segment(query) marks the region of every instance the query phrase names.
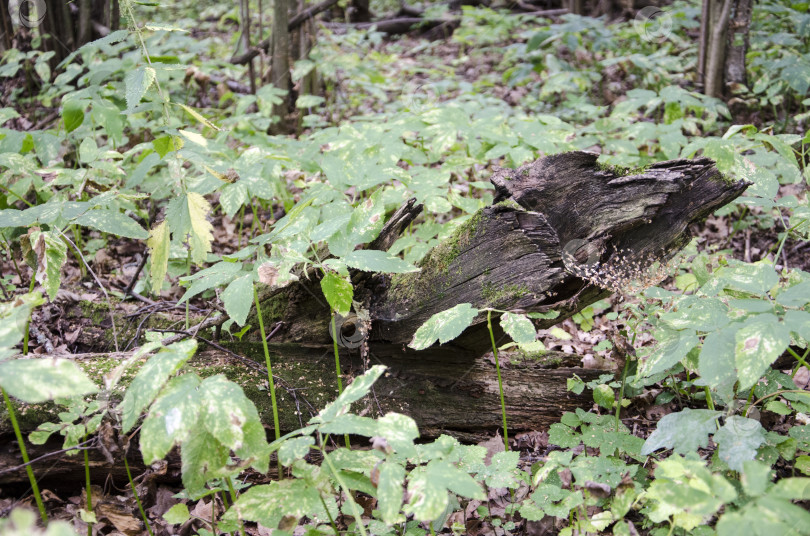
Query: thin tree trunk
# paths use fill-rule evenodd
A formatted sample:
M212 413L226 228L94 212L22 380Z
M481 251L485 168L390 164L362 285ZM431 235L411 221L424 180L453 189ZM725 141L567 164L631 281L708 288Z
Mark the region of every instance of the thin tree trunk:
M708 45L706 51L705 84L704 92L706 95L719 98L723 96L725 86L724 82L725 62L727 55L727 31L734 0L725 0L721 2L711 2L710 13L711 26L707 29L709 36ZM709 21L704 21L704 24L709 24Z
M749 35L753 6L753 0L737 0L734 9L734 13L730 24L728 42L728 53L726 63L726 84L739 84L747 86L746 56L749 46Z
M289 108L289 94L291 87L289 56L290 46L290 34L288 30L289 18L289 0L274 0L272 38L271 82L276 88L286 91L287 95L280 104L274 106L273 114L278 117L278 122L270 128L275 132L281 132L285 130L286 118Z
M249 0L240 0L241 37L242 46L245 51L250 50L251 45L250 34L250 21ZM248 68L249 82L252 94L256 94L256 83L253 59L248 62Z

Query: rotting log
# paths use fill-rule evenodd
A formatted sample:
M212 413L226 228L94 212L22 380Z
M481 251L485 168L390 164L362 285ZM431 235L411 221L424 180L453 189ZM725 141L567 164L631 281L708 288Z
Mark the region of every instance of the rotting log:
M547 328L601 298L615 286L611 274L633 273L652 260L666 260L686 244L690 236L688 226L739 196L749 184L725 179L708 158L661 162L633 172L599 166L596 154L576 152L542 158L517 170L499 169L491 179L496 189L495 204L478 212L456 230L453 236L429 252L420 263L420 272L393 276L361 272L352 273L356 300L362 301L369 311L370 328L353 318L344 319L341 328L341 361L345 377L353 376L366 365L381 363L390 367L360 411L371 416L395 410L415 417L425 438L447 433L470 440L488 436L501 426L495 366L484 356L491 348L485 315L481 315L457 340L418 352L406 347L417 328L432 315L464 302L476 307L531 312L560 311L556 319L535 321L538 328ZM329 310L314 271L283 288L264 288L260 293L266 325L273 326L272 348L274 373L280 377L283 429L292 430L336 395ZM552 354L539 361L506 361L503 372L507 411L511 431L542 430L558 420L562 413L589 403L589 395L576 396L566 391L566 380L576 374L587 381L606 371L582 369L568 357ZM233 355L221 350L201 352L191 364L203 374L224 373L239 383L270 423L263 373L256 369L261 345L256 328L244 337L247 342L227 345L234 354L253 358L253 365L234 364ZM370 248L388 249L403 229L419 215L422 207L410 201L394 213ZM208 319L199 333L201 339L212 339L216 321ZM38 420L21 411L22 419L31 430ZM367 342L369 352L362 357L358 342ZM496 341L507 342L498 330ZM111 358L98 355L88 361ZM257 327L255 316L247 322Z
M724 179L709 158L660 162L635 172L599 166L595 153L573 152L545 157L517 169L498 169L490 179L496 189L495 204L479 211L458 228L454 235L430 251L419 264L420 272L391 276L354 272L355 298L366 302L372 323L368 339L372 352L380 356L396 355L418 361L436 349L416 352L406 347L416 330L433 315L461 303L471 303L474 307L531 312L560 311L557 319L536 321L538 328L550 327L604 296L630 276L642 272L651 262L668 260L692 238L688 227L739 196L749 183ZM330 345L330 314L320 290L318 274L312 271L296 283L280 289L267 289L261 292L263 308L279 326L274 341ZM481 315L459 338L443 346L471 360L491 350L485 315ZM410 202L394 214L373 246L386 246L418 215L422 207Z

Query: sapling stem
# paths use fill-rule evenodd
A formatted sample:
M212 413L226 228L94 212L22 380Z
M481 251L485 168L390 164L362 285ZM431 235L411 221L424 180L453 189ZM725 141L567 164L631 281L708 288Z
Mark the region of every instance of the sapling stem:
M275 389L271 362L263 320L263 317L255 284L253 286L254 301L259 324L265 358L265 363L267 370L274 422L275 439L279 439L281 435ZM280 479L283 477L283 473L280 459L277 459Z
M332 314L331 325L332 329L333 347L336 371L336 377L338 389L338 395L342 394L343 390L341 375L341 369L340 364L338 343L337 341L338 337L336 325L336 314ZM348 434L344 435L346 448L350 449L351 447Z
M499 360L497 346L495 342L494 335L492 328L491 317L492 310L487 310L487 324L492 346L496 366L496 370L499 390L503 426L505 450L510 451L509 446L507 426L507 421L501 373L499 364Z
M10 421L18 443L27 474L41 518L44 524L48 524L48 518L36 479L33 472L24 442L22 434L12 405L9 397L4 389L0 388L4 399Z
M149 535L154 536L153 532L140 500L136 487L133 480L126 456L124 453L124 462L125 468L130 485L140 513L142 518L144 522Z
M86 506L88 514L93 513L90 473L88 448L83 451L85 475L86 499ZM92 536L92 522L87 522L87 536ZM87 435L84 435L83 441L87 441Z

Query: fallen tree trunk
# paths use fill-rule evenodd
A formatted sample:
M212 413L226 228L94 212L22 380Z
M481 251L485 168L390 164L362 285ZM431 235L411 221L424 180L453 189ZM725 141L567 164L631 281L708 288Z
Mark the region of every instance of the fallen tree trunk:
M690 240L688 226L739 196L749 184L725 180L709 158L660 162L635 173L598 166L596 153L575 152L544 157L517 170L501 169L490 178L496 189L495 204L481 210L458 228L454 235L429 252L419 264L420 272L390 276L364 273L354 273L355 298L367 302L371 323L370 331L354 319L349 327L361 331L374 353L387 357L395 347L398 355L421 359L433 349L417 353L406 347L416 330L431 316L464 302L477 308L533 312L560 311L557 318L535 322L540 329L552 326L611 292L621 292L635 279L647 277L645 271L652 263L666 261ZM321 293L318 274L313 271L296 283L282 289L267 289L261 293L264 308L278 324L275 341L330 345L330 312ZM459 338L445 346L472 361L491 349L485 314L479 316ZM387 246L422 209L410 203L396 213L372 247Z
M372 416L394 411L410 415L419 422L422 438L433 438L446 433L467 441L478 441L490 437L501 425L498 385L493 361L482 358L469 362L448 349L439 349L415 363L406 356L382 358L372 355L373 364L384 363L390 370L374 386L373 395L355 410ZM506 354L501 364L511 437L523 431L547 429L564 412L590 404L590 394L575 395L566 391L566 380L575 374L587 381L610 371L581 368L578 356L550 351L540 358L512 360ZM281 427L284 432L299 428L337 395L332 347L311 347L294 344L270 343ZM256 404L264 423L273 423L273 416L261 343L239 343L230 352L209 348L198 353L189 364L190 369L202 376L223 374L243 387L245 394ZM36 463L34 468L39 480L54 481L74 477L83 478L83 457L59 453ZM7 441L0 451L0 485L27 482L19 449L13 441ZM58 408L50 404L32 406L15 403L19 424L26 434L43 422L58 421ZM92 378L101 383L100 371L110 370L130 353L72 355ZM99 452L94 453L92 479L101 483L109 476L125 487L127 478L118 451L112 453L118 462L109 464ZM341 348L344 382L362 371L363 362L357 351ZM61 437L57 435L41 447L27 445L31 459L61 449ZM161 473L169 480L179 476L179 457L169 457L167 470ZM134 444L128 459L134 472L139 473L146 469ZM0 413L0 436L13 437L4 409Z
M361 272L352 273L356 299L364 304L368 318L343 318L339 338L343 374L349 378L368 365L380 363L389 367L389 373L379 381L363 412L369 416L395 410L414 417L426 438L446 433L470 440L488 436L500 427L500 410L494 364L483 356L492 349L485 315L481 315L455 341L416 352L407 346L416 330L431 316L464 302L477 308L531 312L560 311L558 318L536 321L537 328L549 327L613 291L622 292L631 279L644 278L650 261L665 261L690 239L689 226L740 195L749 184L725 180L708 158L662 162L634 172L598 166L596 154L577 152L545 157L516 170L499 169L491 179L496 189L495 204L478 212L456 230L453 236L429 252L419 265L420 272L392 276ZM273 369L286 393L280 397L283 430L294 430L336 395L330 311L321 292L318 273L313 272L284 288L265 288L259 293L266 324L272 324ZM509 426L514 432L545 429L564 412L589 403L590 395L575 396L566 390L566 380L576 374L587 381L606 371L582 369L570 356L550 354L541 360L505 361L503 375ZM203 375L223 373L241 385L270 423L266 379L257 328L243 337L254 341L222 346L215 342L215 328L222 320L210 319L178 337L196 336L220 348L198 354L192 365ZM393 215L370 247L385 251L422 210L411 200ZM41 408L20 408L20 421L28 431L44 420ZM76 356L90 370L105 370L102 360L120 361L120 355ZM234 365L234 355L254 358ZM496 327L497 344L508 342ZM0 420L0 434L8 434L8 425ZM255 315L247 323L257 327Z

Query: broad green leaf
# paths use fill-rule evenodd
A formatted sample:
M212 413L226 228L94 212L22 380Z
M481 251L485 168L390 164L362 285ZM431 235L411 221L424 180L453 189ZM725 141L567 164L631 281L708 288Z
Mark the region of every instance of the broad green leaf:
M230 318L234 320L240 326L244 325L251 308L253 301L253 278L252 274L247 274L232 281L221 294L221 298L225 309Z
M758 448L766 441L764 429L758 421L740 416L729 416L721 429L715 433L713 439L718 445L718 454L721 459L726 462L731 469L738 471L743 471L743 462L754 459Z
M178 503L171 507L162 517L170 524L182 524L190 518L190 514L187 505L183 503Z
M658 422L656 429L645 442L640 453L646 456L661 448L672 448L677 454L685 454L696 451L708 445L708 435L716 431L717 421L721 413L717 411L700 409L694 410L687 408L679 412L666 415Z
M348 413L336 417L335 419L319 427L321 432L336 435L349 434L371 437L378 435L378 423L373 419Z
M223 445L203 427L199 426L183 444L181 450L181 471L183 484L190 496L194 498L207 494L206 482L223 475L228 476L238 471L226 470L230 457L228 448Z
M330 252L338 257L345 257L353 250L356 245L370 242L379 234L384 224L385 203L382 199L382 193L380 191L358 205L351 213L345 229L331 237L328 242ZM372 270L373 271L385 271L378 269Z
M379 436L385 438L389 445L399 454L408 457L412 457L415 453L414 440L419 437L419 433L417 424L411 417L397 413L390 412L378 419L377 424L378 428L377 433Z
M779 294L776 299L777 303L787 307L803 307L809 303L810 303L810 280L788 288Z
M517 479L517 470L519 459L519 452L515 451L502 451L494 454L489 465L482 471L478 475L479 479L483 476L486 485L492 488L517 488L519 483Z
M84 112L85 106L78 101L72 100L63 103L62 115L66 132L70 133L79 127L84 122Z
M149 238L150 234L133 219L115 210L105 209L95 209L84 213L74 221L79 225L94 228L103 232L118 236L142 240Z
M140 449L145 463L152 463L165 457L172 448L183 443L194 433L202 432L199 417L201 406L201 401L198 389L201 380L194 374L184 374L169 381L166 387L151 407L149 413L142 424L140 439Z
M418 271L418 268L400 258L379 250L359 250L348 253L343 259L348 266L359 270L372 272L391 273L405 273Z
M57 398L79 396L97 392L98 388L72 360L46 358L32 359L16 359L0 362L0 386L10 395L26 403L40 403Z
M93 162L98 158L99 150L94 139L91 137L85 137L82 141L79 147L79 161L85 164Z
M182 138L175 136L162 136L164 137L157 138L152 141L152 144L157 154L162 158L171 151L176 151L182 148L183 144Z
M524 315L506 312L500 317L500 324L503 330L519 345L529 344L535 341L536 337L536 329L530 320Z
M602 384L593 389L593 395L594 401L600 406L606 409L612 409L615 401L615 395L613 389L607 385Z
M321 281L321 288L329 304L331 309L339 314L344 315L349 312L352 304L353 294L353 288L350 281L332 272L328 272Z
M217 375L205 379L199 388L200 396L203 401L202 423L207 431L221 443L232 450L243 453L241 457L246 458L246 453L252 456L257 457L262 455L262 451L267 445L258 412L254 404L245 395L241 386L229 380L223 375ZM250 435L251 430L255 430L256 426L262 433L259 438Z
M550 426L548 433L549 437L548 441L551 444L566 448L570 448L579 445L582 441L581 435L565 424L559 423L555 423Z
M24 335L32 310L36 307L44 303L44 301L40 293L36 292L31 292L33 293L16 296L13 302L0 303L0 359L12 355L14 352L10 349L23 339Z
M315 440L312 436L305 436L301 437L293 438L284 442L278 451L279 459L284 466L289 466L296 460L304 458L309 452Z
M127 390L121 403L122 423L122 432L128 433L140 417L141 412L151 404L169 378L194 355L197 347L196 340L192 339L179 342L163 348L143 365Z
M697 345L699 341L693 330L688 330L672 333L668 338L660 342L652 354L641 364L639 372L639 377L644 377L665 371L676 364L687 355L689 351Z
M435 314L422 325L416 332L409 346L416 350L423 350L434 344L438 340L441 345L458 337L473 321L480 311L467 303L463 303L445 311Z
M785 350L790 342L790 332L773 314L762 314L755 317L735 333L735 359L739 381L738 391L742 391L749 388L757 382L767 369Z
M350 385L346 387L336 400L326 406L317 416L310 420L310 424L329 422L333 420L340 414L344 413L348 408L350 404L358 400L367 394L374 383L385 371L386 367L382 365L374 365L361 376L355 378Z
M260 523L266 527L277 527L282 518L286 516L291 516L297 519L304 516L312 517L324 522L329 522L326 513L323 509L321 501L321 496L317 489L305 481L298 479L288 479L264 485L255 485L243 493L223 517L227 521L245 520Z
M207 255L211 250L213 225L206 219L211 208L209 203L199 193L189 192L171 200L167 209L167 219L175 240L188 241L192 259L197 265L205 261Z
M150 266L151 280L152 293L159 294L167 272L170 246L170 234L167 221L165 220L150 230L147 246L150 250L151 254Z
M733 384L737 377L735 359L735 334L740 324L735 324L720 330L709 333L705 338L700 352L698 368L701 378L711 387L717 388L722 385L728 386Z
M447 461L441 460L433 460L423 467L418 467L410 473L408 490L411 495L411 499L406 507L406 513L412 513L417 520L424 521L431 521L443 514L448 502L447 490L466 498L483 500L485 496L481 487L470 475L458 469Z
M125 85L126 89L125 94L128 109L132 109L139 104L146 92L155 80L156 76L155 70L151 67L145 66L141 66L130 72L125 76Z
M380 517L385 523L392 524L399 521L401 517L400 511L402 506L403 492L403 488L405 476L405 469L400 465L391 461L386 461L380 465L379 472L377 490L378 509L380 513Z
M726 287L751 293L757 295L763 296L779 282L779 277L776 273L773 266L766 262L760 262L756 263L741 263L731 266L722 272L720 279Z
M36 281L42 284L51 300L55 298L61 283L61 268L67 260L67 247L57 233L34 230L29 233L31 248L36 256Z
M207 290L230 282L235 279L238 275L243 274L240 263L234 263L225 261L221 261L190 276L181 278L181 283L186 283L192 281L191 285L178 302L180 304ZM252 289L250 297L252 298Z

